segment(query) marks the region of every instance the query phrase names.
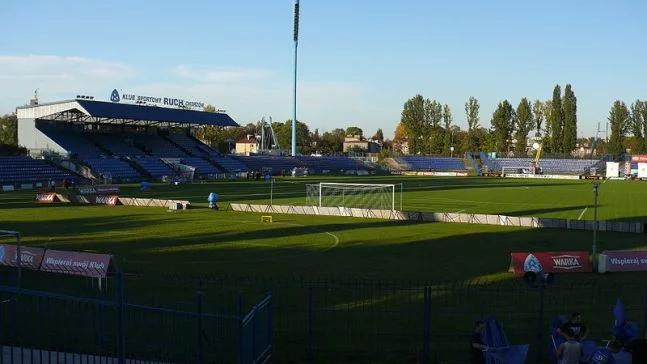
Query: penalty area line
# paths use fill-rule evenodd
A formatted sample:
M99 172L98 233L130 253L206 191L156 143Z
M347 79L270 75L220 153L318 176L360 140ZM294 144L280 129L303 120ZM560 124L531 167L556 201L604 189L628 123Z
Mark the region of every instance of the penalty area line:
M587 208L586 206L580 214L578 218L578 221L582 219L583 215L584 215L588 208L588 205Z

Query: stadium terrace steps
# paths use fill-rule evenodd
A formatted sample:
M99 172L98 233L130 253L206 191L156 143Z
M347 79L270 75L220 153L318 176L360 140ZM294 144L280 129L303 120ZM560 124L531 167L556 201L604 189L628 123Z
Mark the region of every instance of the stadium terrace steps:
M589 169L597 165L601 160L585 159L541 159L540 161L540 167L544 173L583 174L587 173ZM484 161L489 170L492 171L501 172L505 168L529 168L531 164L534 160L531 158L486 158Z
M195 157L188 157L182 159L182 163L196 168L196 173L203 175L211 175L220 174L224 172L215 166L211 163L201 158Z
M150 156L161 157L180 158L189 156L185 152L181 150L172 143L161 136L153 134L133 134L133 139L136 145L141 146Z
M298 158L304 166L315 171L315 172L320 173L326 171L332 171L336 172L356 170L366 170L367 166L360 161L343 156L299 156Z
M237 159L232 157L222 156L216 155L212 155L208 158L218 165L222 169L230 173L246 172L248 168L244 163Z
M204 156L208 155L212 153L217 153L207 146L201 142L189 135L182 133L170 133L166 137L168 140L191 155L194 156Z
M40 125L38 128L51 139L62 147L72 155L76 155L80 157L87 157L94 158L106 154L103 150L87 139L80 129L72 127L66 128L44 125Z
M108 151L113 155L118 156L130 156L132 157L145 155L145 152L132 145L132 137L128 134L88 134L88 138Z
M172 176L176 173L165 163L161 159L157 157L143 157L139 158L134 158L130 160L140 167L151 177L155 179L159 179L165 176Z
M394 159L402 165L403 170L416 171L463 171L467 170L463 159L459 158L428 156L404 156Z
M21 156L0 156L0 185L14 185L22 183L32 183L54 181L59 183L64 180L77 180L78 177L52 165L44 160L39 160Z
M142 176L126 162L115 158L84 158L83 162L89 166L92 170L96 172L102 177L110 177L115 179L128 180L135 180Z

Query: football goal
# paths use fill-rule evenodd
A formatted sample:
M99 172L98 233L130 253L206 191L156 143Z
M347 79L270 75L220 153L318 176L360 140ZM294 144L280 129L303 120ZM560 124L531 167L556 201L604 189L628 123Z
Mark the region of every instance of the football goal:
M313 206L362 208L372 209L395 210L395 193L396 185L392 184L366 184L344 183L318 183L318 184L306 184L306 204Z

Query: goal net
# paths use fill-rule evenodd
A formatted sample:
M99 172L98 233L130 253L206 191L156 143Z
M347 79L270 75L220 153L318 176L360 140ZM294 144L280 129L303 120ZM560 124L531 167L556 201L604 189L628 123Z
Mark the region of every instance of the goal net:
M318 184L306 184L306 204L313 206L342 207L395 210L395 185L391 184L362 184L340 183L318 183Z

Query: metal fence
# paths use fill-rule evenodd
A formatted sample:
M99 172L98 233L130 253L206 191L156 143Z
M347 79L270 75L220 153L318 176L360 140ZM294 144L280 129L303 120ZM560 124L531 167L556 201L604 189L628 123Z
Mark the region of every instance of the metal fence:
M577 274L559 276L555 284L545 290L543 316L540 322L540 292L527 286L519 279L495 281L443 282L408 281L382 281L367 279L332 278L310 279L299 277L200 277L201 281L213 292L234 287L251 295L262 287L271 289L274 298L272 302L273 315L274 355L276 362L347 363L449 363L462 364L469 361L469 342L474 321L486 317L494 316L500 320L512 344L530 344L530 350L527 363L536 363L539 355L547 359L550 343L551 321L558 316L580 311L591 329L592 337L600 342L611 337L612 309L618 296L623 300L627 318L637 322L642 328L647 317L647 285L640 282L626 282L620 285L604 276L587 278ZM187 277L167 277L163 280L179 285L187 284Z
M271 361L287 363L464 363L468 361L470 335L474 320L492 316L498 318L512 344L531 344L528 363L544 362L537 357L548 358L551 319L575 311L581 311L593 338L599 341L610 338L614 303L619 296L624 302L626 317L643 327L647 326L647 287L643 281L619 281L620 276L560 275L544 295L544 304L540 306L540 292L523 284L520 279L487 280L463 282L393 281L328 277L317 279L300 277L226 276L193 277L156 274L125 275L123 279L109 278L98 292L96 279L66 276L64 280L56 275L25 271L21 288L4 280L0 281L0 344L4 345L0 362L20 363L81 362L119 362L120 356L124 363L246 363Z
M248 312L243 309L242 300L238 299L238 307L225 310L222 305L212 305L205 298L205 288L198 284L189 300L179 304L181 309L161 305L140 304L131 300L125 288L127 280L120 272L105 282L102 291L98 291L95 279L69 276L58 280L68 282L57 291L25 288L31 285L28 273L19 285L13 270L3 270L4 276L0 283L0 363L257 363L268 361L272 354L272 295L268 294ZM43 283L53 285L57 280L40 272ZM79 295L91 287L95 292L94 296ZM73 290L76 294L59 292Z

